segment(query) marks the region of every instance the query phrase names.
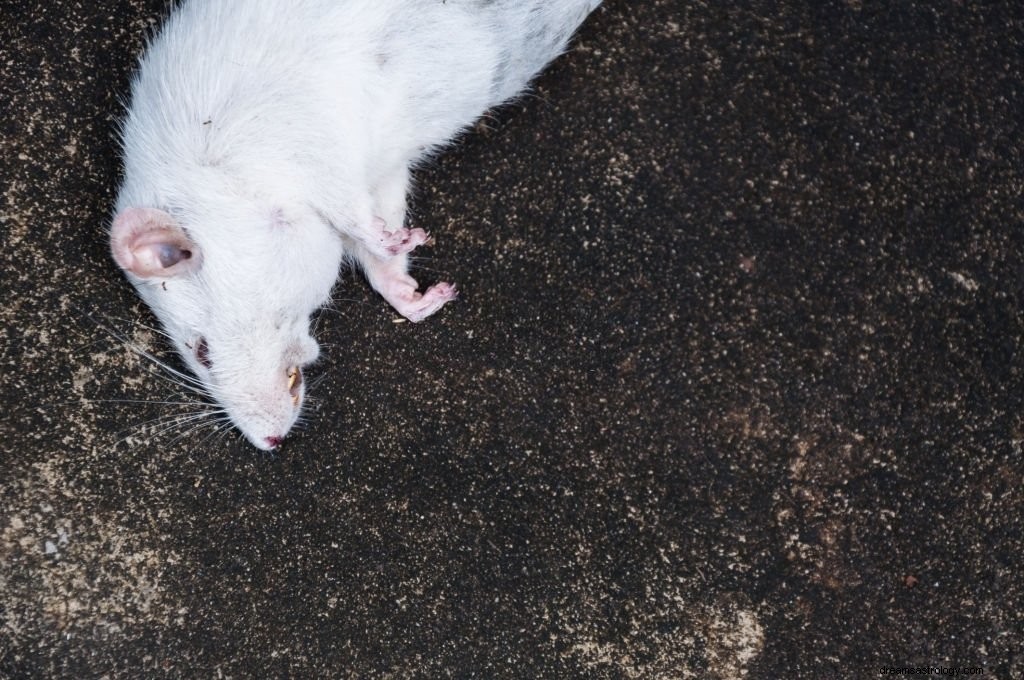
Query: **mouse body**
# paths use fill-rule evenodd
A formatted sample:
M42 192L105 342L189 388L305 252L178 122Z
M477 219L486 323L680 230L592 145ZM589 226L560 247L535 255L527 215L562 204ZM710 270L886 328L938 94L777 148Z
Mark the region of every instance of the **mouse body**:
M110 232L111 254L160 321L201 388L255 447L266 450L278 447L300 413L305 392L302 370L320 351L310 334L310 315L326 302L344 261L358 265L374 289L403 316L415 323L431 315L457 294L451 283L438 282L422 291L408 272L408 253L428 239L426 231L404 224L411 168L450 141L488 109L516 96L549 61L562 52L574 31L601 0L187 0L174 9L141 58L121 131L124 171Z

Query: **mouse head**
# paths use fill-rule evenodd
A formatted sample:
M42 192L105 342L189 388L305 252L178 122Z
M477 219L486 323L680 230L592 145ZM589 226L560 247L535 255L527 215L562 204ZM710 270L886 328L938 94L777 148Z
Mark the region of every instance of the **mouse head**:
M327 301L342 259L341 243L328 226L314 216L291 222L280 209L254 210L245 215L211 217L188 213L177 218L162 209L129 207L116 214L111 230L111 254L159 319L189 368L195 373L207 393L254 446L267 451L277 447L294 424L302 408L305 391L302 368L317 358L320 349L309 333L309 316Z

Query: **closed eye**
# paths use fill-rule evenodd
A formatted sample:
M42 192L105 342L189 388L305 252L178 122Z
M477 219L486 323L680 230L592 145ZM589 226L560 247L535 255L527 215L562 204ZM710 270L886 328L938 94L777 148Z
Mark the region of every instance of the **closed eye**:
M212 362L209 356L209 350L207 342L204 337L200 337L194 348L195 355L198 362L208 369L212 369Z

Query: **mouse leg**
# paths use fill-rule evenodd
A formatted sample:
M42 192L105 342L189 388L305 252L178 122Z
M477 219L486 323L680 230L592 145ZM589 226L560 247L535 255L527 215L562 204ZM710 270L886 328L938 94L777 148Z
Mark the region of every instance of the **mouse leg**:
M406 228L399 223L389 221L380 217L375 216L367 230L357 236L367 249L379 256L388 257L397 256L411 251L428 240L429 236L424 230L419 228L411 229Z
M378 182L372 193L373 209L377 226L393 233L399 233L409 236L408 242L412 243L411 247L406 248L390 254L396 255L410 251L427 240L428 236L422 229L407 229L405 224L407 199L410 181L410 174L407 165L400 165L398 169L385 175L383 179ZM411 237L415 231L415 238Z
M417 281L408 274L408 254L404 253L386 260L377 257L360 247L356 257L370 285L400 314L411 321L418 322L438 311L444 304L458 296L455 286L446 282L439 282L419 293Z
M408 169L404 166L378 185L375 194L375 213L380 215L386 229L390 228L391 233L402 233L407 238L388 251L389 257L380 257L375 250L364 243L356 250L356 257L370 285L401 315L414 322L420 321L437 311L447 302L455 298L457 291L452 284L444 282L437 283L422 292L418 291L418 284L408 272L409 254L415 247L427 241L428 236L423 229L406 229L404 224L409 176Z
M405 211L405 196L409 182L409 172L407 166L399 166L399 170L389 173L370 191L365 192L338 193L332 196L329 191L323 193L332 199L317 208L321 217L344 236L356 241L363 249L382 259L388 259L411 251L428 240L429 236L422 228L406 228L404 223ZM345 206L345 211L332 209L332 206Z
M362 248L380 258L386 259L407 253L428 240L429 236L424 230L419 228L411 229L405 227L400 220L404 219L404 203L399 215L390 210L393 216L389 219L376 214L364 224L346 230L346 235L350 236L359 243Z

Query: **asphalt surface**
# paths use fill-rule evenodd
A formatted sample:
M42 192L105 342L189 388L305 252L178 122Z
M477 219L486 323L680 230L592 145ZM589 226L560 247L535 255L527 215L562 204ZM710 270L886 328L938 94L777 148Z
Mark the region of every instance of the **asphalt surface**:
M0 129L3 415L0 454L0 677L705 678L874 677L886 667L982 668L986 678L1024 678L1024 500L1022 347L1024 294L1024 5L1018 2L609 2L590 18L572 49L539 80L532 96L499 110L419 176L412 218L435 235L419 276L457 281L463 297L423 325L401 324L360 278L346 274L318 325L326 356L307 376L318 383L308 425L271 456L207 428L158 430L182 395L117 339L122 335L174 361L147 312L108 257L104 234L119 171L114 129L135 57L165 0L59 1L0 4Z

